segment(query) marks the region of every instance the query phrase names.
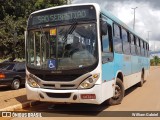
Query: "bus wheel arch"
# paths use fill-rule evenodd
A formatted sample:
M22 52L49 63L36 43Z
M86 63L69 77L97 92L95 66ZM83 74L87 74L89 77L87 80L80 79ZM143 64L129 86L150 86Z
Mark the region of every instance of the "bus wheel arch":
M123 82L123 76L122 72L120 72L118 73L116 78L118 78ZM116 79L116 80L117 80L118 79Z
M116 77L115 91L114 89L115 92L113 97L108 100L108 104L111 105L116 105L121 103L124 97L125 93L125 91L123 83L123 79L122 78L120 79L119 77L124 77L122 76L118 76L123 74L118 74L117 79Z

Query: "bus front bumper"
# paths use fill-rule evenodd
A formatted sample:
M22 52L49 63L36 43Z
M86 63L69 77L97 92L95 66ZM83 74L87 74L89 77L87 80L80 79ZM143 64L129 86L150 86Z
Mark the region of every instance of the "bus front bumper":
M102 98L101 85L96 85L90 89L78 90L55 90L39 88L33 88L31 87L26 83L27 99L30 100L44 101L48 102L52 102L69 103L87 103L96 104L100 104L104 101L100 98Z

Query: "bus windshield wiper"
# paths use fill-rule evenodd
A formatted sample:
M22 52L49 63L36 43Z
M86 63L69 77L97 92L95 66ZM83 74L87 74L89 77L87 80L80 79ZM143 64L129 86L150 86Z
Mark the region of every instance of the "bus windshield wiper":
M76 29L77 23L77 21L74 21L73 23L68 29L66 33L63 37L62 40L64 41L63 44L63 50L65 50L65 43L67 42L67 38L68 34L74 33L72 32ZM64 57L64 54L63 55Z
M67 40L68 33L69 34L73 33L73 32L75 29L77 25L77 21L75 21L69 28L67 31L67 32L62 39L64 42L64 44Z

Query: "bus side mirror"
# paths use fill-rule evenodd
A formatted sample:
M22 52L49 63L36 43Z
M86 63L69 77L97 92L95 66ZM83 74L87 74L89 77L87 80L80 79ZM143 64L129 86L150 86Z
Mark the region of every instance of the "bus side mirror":
M101 30L101 35L107 35L107 22L102 20L101 20L100 24Z

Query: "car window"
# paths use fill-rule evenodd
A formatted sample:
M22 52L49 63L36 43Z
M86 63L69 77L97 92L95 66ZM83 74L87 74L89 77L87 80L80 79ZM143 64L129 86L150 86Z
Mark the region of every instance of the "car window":
M19 72L25 72L25 64L23 63L17 63L15 67L15 70Z
M0 69L5 70L12 70L15 64L8 64L4 63L6 64L0 64Z

